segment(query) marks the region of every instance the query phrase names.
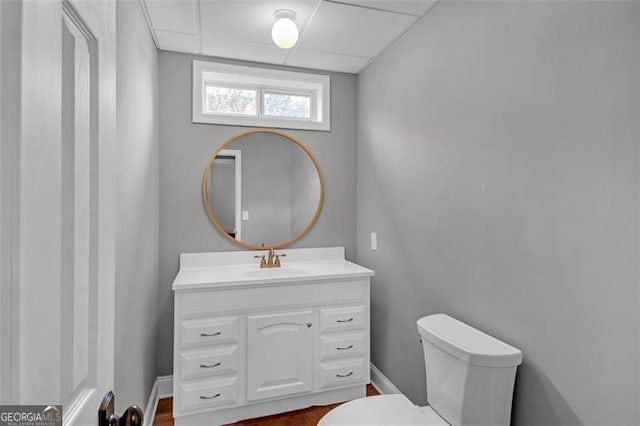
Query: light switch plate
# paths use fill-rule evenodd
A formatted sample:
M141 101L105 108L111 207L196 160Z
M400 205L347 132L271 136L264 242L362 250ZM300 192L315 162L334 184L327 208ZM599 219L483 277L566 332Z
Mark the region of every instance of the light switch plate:
M249 211L242 211L242 220L244 221L248 221L249 219Z
M372 232L371 235L371 250L377 250L377 234L376 232Z

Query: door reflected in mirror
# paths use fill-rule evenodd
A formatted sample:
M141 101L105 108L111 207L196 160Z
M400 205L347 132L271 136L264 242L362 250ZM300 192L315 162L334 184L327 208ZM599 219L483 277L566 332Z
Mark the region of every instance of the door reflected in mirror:
M282 247L299 239L313 226L321 210L323 199L323 185L322 176L317 162L309 150L294 137L283 132L269 129L244 131L227 140L210 158L203 177L203 199L208 216L217 229L226 237L245 247L254 249L273 247Z
M242 233L241 220L242 190L241 183L242 169L241 150L222 150L215 158L210 173L210 183L209 202L213 214L217 219L222 227L229 236L241 240ZM215 193L215 202L213 199Z

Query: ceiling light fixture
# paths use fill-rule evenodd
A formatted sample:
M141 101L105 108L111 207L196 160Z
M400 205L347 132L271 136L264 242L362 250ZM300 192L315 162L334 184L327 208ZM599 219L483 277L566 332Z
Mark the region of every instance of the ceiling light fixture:
M277 19L272 28L272 39L277 46L284 49L289 49L295 45L299 37L298 29L294 21L296 18L296 14L292 10L286 9L275 10L274 17Z

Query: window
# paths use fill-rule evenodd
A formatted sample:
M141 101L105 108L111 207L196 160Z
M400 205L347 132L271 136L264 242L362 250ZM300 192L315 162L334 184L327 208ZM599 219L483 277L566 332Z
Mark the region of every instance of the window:
M317 130L330 131L330 81L329 76L222 64L199 61L193 61L193 122L202 123Z
M287 93L285 92L279 93L271 91L263 91L263 112L265 116L311 120L311 99L312 95L310 93L302 94Z
M204 114L232 114L244 116L257 116L257 102L258 92L254 89L236 88L219 86L209 83L205 83L205 97Z

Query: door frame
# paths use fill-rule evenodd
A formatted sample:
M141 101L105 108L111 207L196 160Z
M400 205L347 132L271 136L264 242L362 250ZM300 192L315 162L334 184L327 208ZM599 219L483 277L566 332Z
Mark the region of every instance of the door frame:
M116 81L116 16L115 3L109 1L58 0L25 2L17 1L0 1L0 175L0 372L0 404L64 404L63 424L95 424L100 401L106 391L113 389L114 371L116 191ZM97 83L92 91L91 122L92 160L97 192L91 208L95 215L95 273L96 277L94 315L96 335L90 335L89 344L95 356L95 368L89 372L87 385L68 401L62 401L60 362L61 355L60 328L60 301L59 252L54 250L60 239L58 227L60 215L60 200L55 201L59 180L60 131L59 85L60 43L63 9L65 15L84 23L97 40L96 66L92 66L92 78Z
M17 373L19 336L17 324L18 288L19 222L20 130L20 89L18 84L21 68L21 48L20 41L22 13L22 5L16 1L1 1L0 6L0 138L1 142L0 147L0 284L0 376L7 379L0 382L0 404L15 404L19 394L19 382Z

